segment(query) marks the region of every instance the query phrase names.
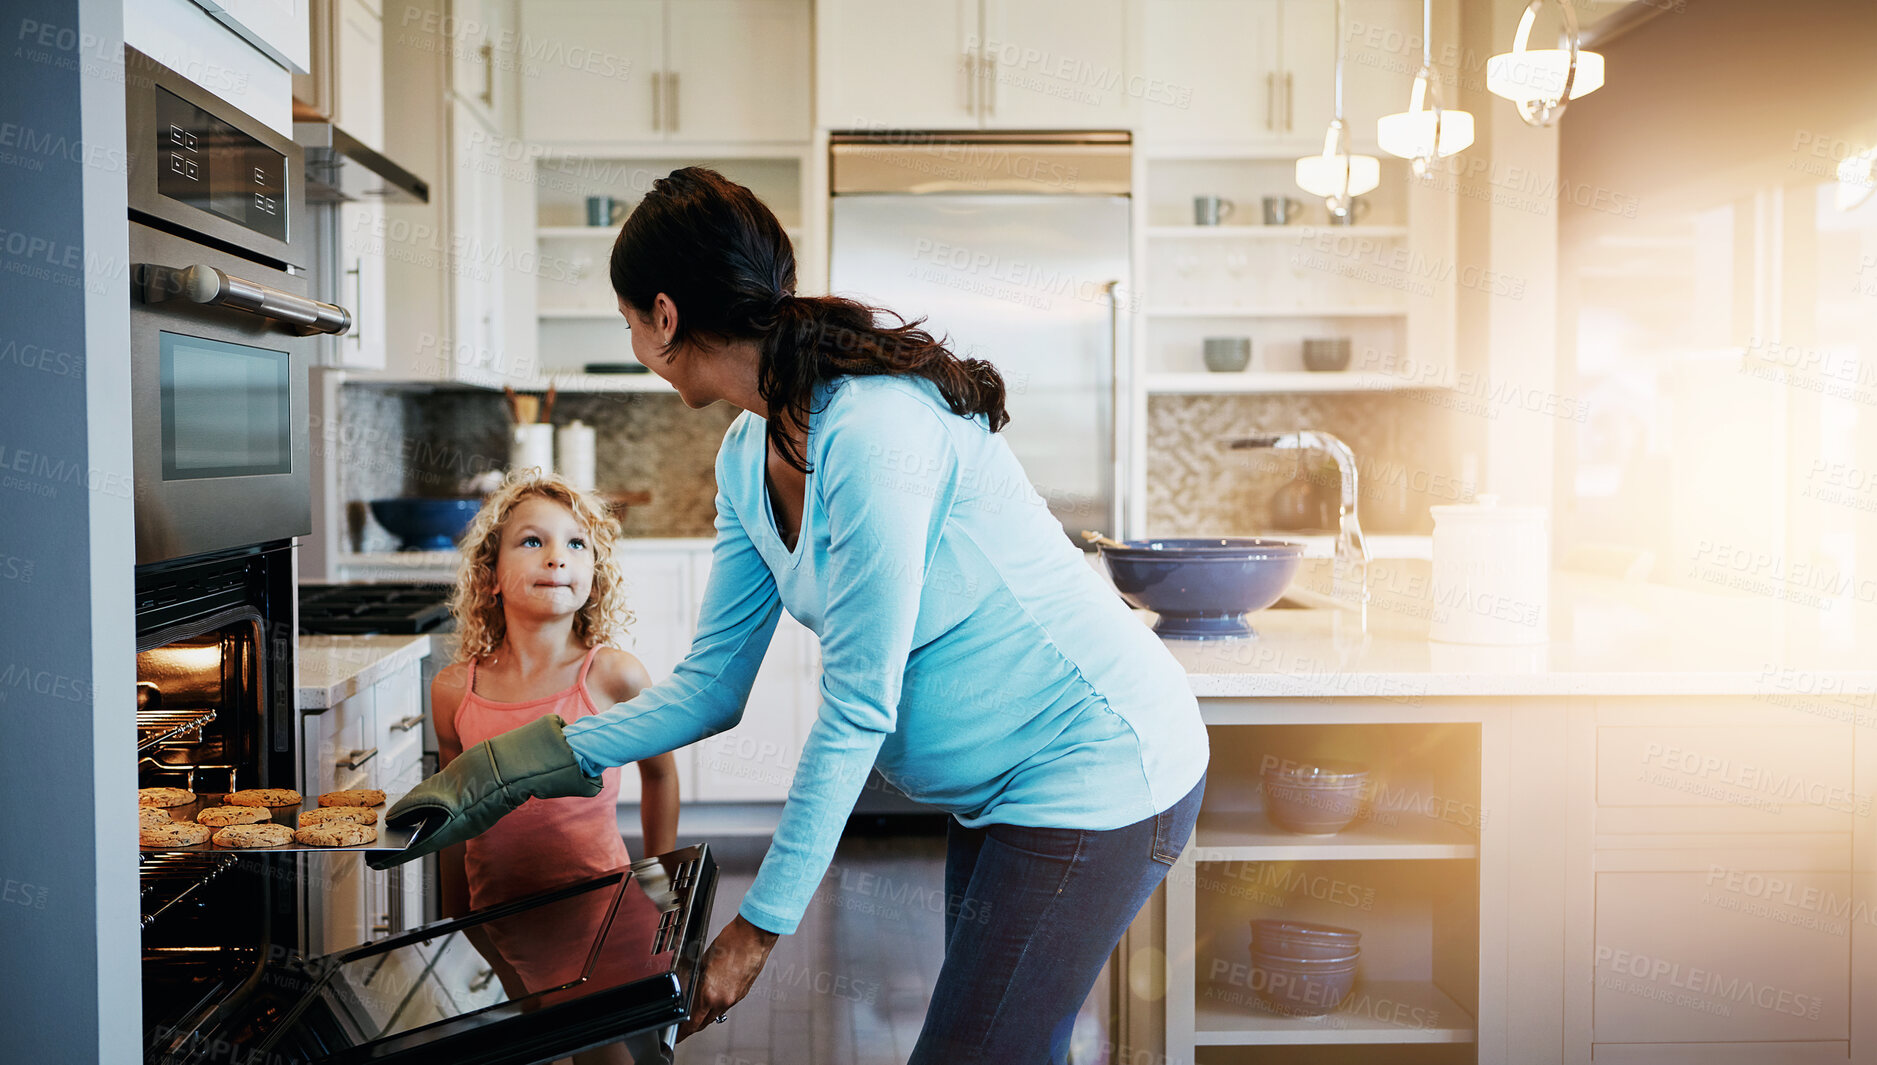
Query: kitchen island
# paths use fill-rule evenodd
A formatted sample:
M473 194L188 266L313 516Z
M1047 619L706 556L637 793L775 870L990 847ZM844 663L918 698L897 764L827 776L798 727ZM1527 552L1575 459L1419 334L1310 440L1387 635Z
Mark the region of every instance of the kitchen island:
M1122 945L1130 990L1118 1041L1184 1062L1793 1062L1869 1060L1877 1050L1866 1005L1877 992L1877 837L1870 824L1877 786L1877 624L1854 597L1810 605L1692 592L1589 576L1554 575L1548 643L1522 647L1459 646L1427 640L1427 598L1408 581L1380 580L1365 629L1353 610L1268 610L1253 616L1254 640L1169 643L1199 697L1213 747L1207 794L1193 843L1167 881L1164 914L1149 910ZM1247 951L1248 921L1261 916L1323 922L1363 932L1360 983L1336 1012L1321 1018L1284 1017L1260 1005ZM1299 836L1274 827L1264 816L1258 778L1263 767L1317 759L1361 762L1373 772L1363 815L1335 836Z

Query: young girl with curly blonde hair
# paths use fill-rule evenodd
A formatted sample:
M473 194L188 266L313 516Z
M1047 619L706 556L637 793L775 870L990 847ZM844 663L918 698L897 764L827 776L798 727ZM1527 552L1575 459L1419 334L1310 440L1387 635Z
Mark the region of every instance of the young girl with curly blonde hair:
M617 548L618 527L602 502L555 475L513 475L486 499L462 544L463 561L451 603L460 641L457 660L439 672L431 689L431 702L441 761L446 765L468 747L554 713L569 723L633 698L652 682L637 658L617 647L631 621ZM533 798L481 835L442 851L440 869L444 915L454 916L605 872L631 861L616 824L618 769L608 769L601 792L590 797ZM561 984L578 975L593 941L590 929L523 928L511 921L494 923L483 949L513 997ZM641 821L648 855L675 849L679 797L675 759L669 752L637 762L642 784Z

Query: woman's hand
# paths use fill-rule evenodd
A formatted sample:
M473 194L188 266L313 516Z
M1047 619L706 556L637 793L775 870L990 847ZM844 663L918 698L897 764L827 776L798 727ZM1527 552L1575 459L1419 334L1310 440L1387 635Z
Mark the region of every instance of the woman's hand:
M678 1038L680 1042L716 1020L746 996L763 967L779 936L750 924L739 913L719 934L708 949L702 961L698 986L694 995L691 1017L679 1029Z

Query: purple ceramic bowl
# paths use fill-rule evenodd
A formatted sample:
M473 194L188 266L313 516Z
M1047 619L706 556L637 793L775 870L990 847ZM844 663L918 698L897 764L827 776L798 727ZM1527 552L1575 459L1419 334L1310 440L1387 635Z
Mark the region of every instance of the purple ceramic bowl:
M1262 538L1188 538L1131 541L1121 548L1102 547L1101 553L1117 590L1129 604L1159 614L1154 631L1164 638L1196 639L1242 637L1253 634L1243 615L1269 606L1281 598L1302 562L1304 548L1301 544Z
M1293 1016L1318 1016L1332 1012L1347 996L1355 983L1357 960L1354 956L1346 959L1304 961L1273 956L1253 948L1251 952L1251 988L1258 998L1274 1011Z
M1360 931L1332 926L1274 919L1252 920L1252 949L1271 956L1306 961L1328 961L1353 959L1359 953Z

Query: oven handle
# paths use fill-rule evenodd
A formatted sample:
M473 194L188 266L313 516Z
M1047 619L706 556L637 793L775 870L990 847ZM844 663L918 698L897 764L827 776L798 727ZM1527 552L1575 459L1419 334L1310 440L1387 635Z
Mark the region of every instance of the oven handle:
M206 265L194 265L180 270L153 264L138 264L137 269L145 303L158 303L175 294L198 304L226 307L290 323L301 335L345 333L350 327L354 318L345 308L296 295L236 276Z

